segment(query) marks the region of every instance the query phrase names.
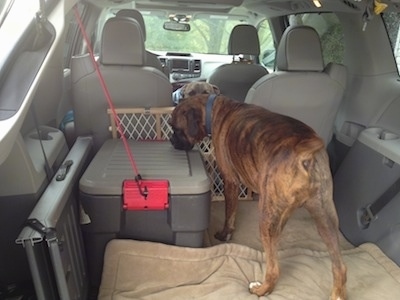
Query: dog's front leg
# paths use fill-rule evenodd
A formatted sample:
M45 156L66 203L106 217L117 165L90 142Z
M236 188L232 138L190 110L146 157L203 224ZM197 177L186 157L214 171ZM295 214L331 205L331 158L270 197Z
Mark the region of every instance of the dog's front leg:
M238 184L230 180L226 176L223 178L224 182L224 186L225 208L225 221L223 229L215 234L215 238L221 241L230 241L231 237L234 230L234 226L236 215L238 204L238 197L239 189Z

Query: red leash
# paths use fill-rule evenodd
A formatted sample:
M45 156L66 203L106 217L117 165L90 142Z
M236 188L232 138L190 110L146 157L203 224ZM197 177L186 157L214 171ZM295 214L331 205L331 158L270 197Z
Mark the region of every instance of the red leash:
M107 101L110 108L118 131L120 135L122 140L132 168L136 175L134 180L137 182L140 194L146 198L148 193L146 185L143 192L140 184L142 180L135 162L133 156L132 152L131 152L126 138L124 134L121 126L121 122L115 110L112 99L106 84L104 78L101 73L98 65L95 59L93 51L90 42L83 25L81 17L78 10L76 6L74 6L74 11L77 22L84 39L87 45L88 50L93 64L95 68L100 81L100 83Z

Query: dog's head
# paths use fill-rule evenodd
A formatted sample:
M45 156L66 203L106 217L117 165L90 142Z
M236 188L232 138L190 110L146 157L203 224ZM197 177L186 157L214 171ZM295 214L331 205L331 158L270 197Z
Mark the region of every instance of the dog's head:
M201 141L206 136L205 123L205 102L207 101L208 95L201 95L188 98L178 104L172 113L170 123L174 134L171 136L170 140L175 149L184 150L191 150L196 143Z
M173 101L176 105L182 101L182 100L196 95L209 94L207 95L214 94L219 95L220 91L218 87L209 83L202 81L196 81L188 83L187 83L173 93Z
M181 93L184 99L188 98L192 96L206 94L214 94L219 95L220 91L218 87L209 83L202 81L198 81L196 82L191 82L184 85L181 89Z

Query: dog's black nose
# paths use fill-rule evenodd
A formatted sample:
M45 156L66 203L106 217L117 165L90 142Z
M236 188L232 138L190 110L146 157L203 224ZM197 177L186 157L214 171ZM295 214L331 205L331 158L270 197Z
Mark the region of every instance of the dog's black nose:
M171 143L175 149L179 150L183 150L188 151L192 149L194 145L193 145L185 140L184 140L180 138L174 133L171 137L170 140Z

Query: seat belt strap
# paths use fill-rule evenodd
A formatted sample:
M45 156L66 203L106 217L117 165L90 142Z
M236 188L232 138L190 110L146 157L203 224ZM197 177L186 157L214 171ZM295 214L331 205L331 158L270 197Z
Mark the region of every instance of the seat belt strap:
M400 176L380 197L363 209L363 211L361 217L361 224L365 227L363 228L367 228L371 222L375 220L377 215L400 191Z

